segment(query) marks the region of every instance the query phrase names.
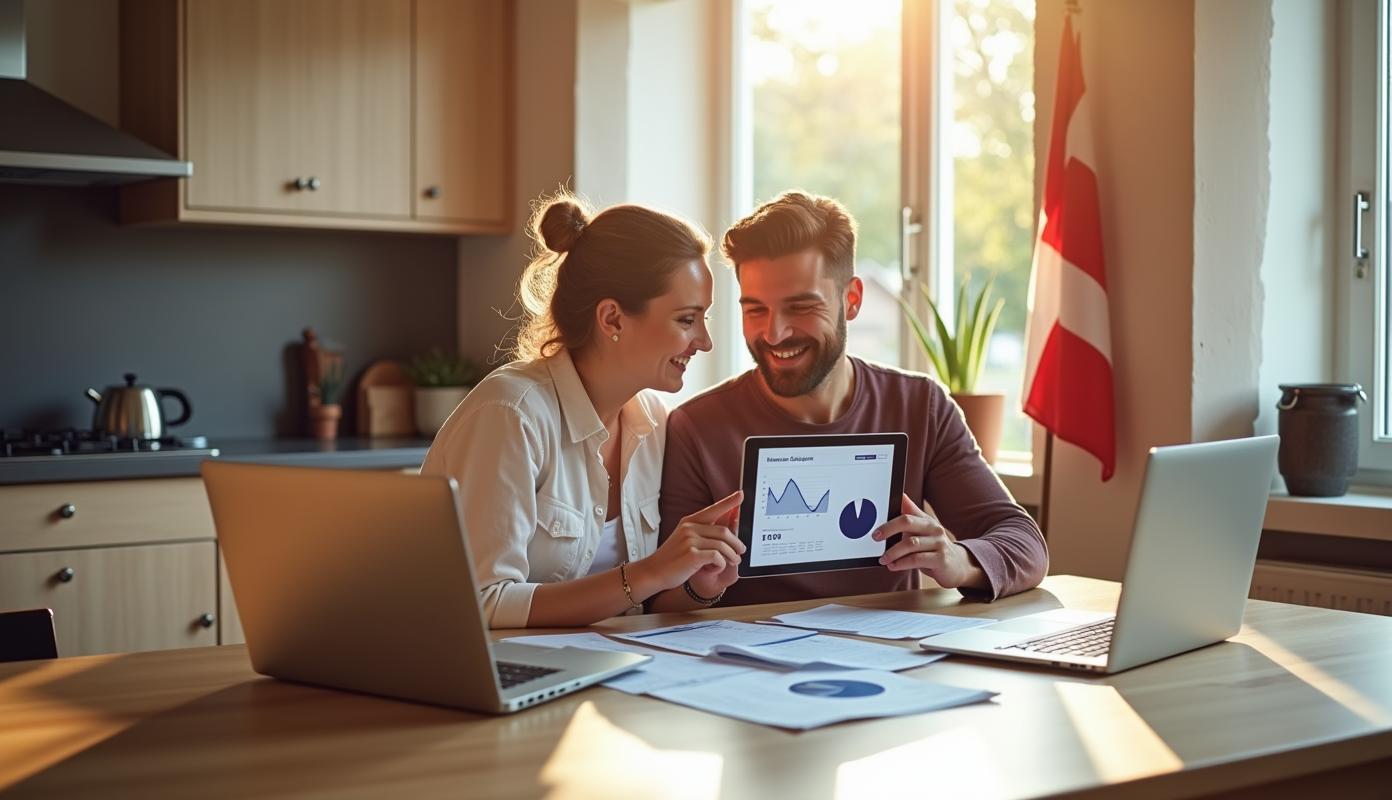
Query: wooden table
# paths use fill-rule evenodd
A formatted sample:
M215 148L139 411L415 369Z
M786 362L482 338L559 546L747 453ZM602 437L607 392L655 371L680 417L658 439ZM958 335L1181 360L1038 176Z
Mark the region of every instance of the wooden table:
M749 724L603 688L587 690L518 714L490 717L282 683L252 674L242 646L75 658L0 665L0 788L17 797L625 797L760 798L1031 797L1102 794L1134 798L1214 795L1265 797L1303 791L1386 798L1392 786L1392 619L1252 600L1241 635L1225 643L1107 678L996 665L955 657L906 673L920 678L1001 692L991 703L907 717L847 723L800 734ZM1115 608L1118 584L1056 575L1037 590L989 605L961 601L956 592L928 591L843 598L854 605L1002 617L1060 606L1102 610ZM607 631L629 630L712 616L751 620L817 603L793 603L675 615L619 618L598 626Z

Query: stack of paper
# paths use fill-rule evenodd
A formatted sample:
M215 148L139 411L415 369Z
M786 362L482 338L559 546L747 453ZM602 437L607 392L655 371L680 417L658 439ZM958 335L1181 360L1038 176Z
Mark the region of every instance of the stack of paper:
M691 683L716 680L751 671L749 667L687 656L658 652L648 648L617 642L595 633L544 635L513 637L506 641L545 647L575 647L584 649L639 653L653 656L652 661L634 670L604 681L603 685L632 694L648 694L657 690Z
M922 666L945 657L945 654L934 654L912 651L903 647L879 644L832 636L815 635L788 640L756 645L719 644L713 648L714 655L750 659L792 669L811 668L870 669L897 671Z
M756 671L708 683L689 684L653 692L655 697L702 710L756 723L801 730L854 719L908 715L989 700L995 693L930 683L882 671L857 671L775 673Z
M834 604L830 604L802 611L776 615L772 619L779 624L817 630L888 639L919 639L953 631L993 624L994 619L863 608Z
M716 645L762 645L816 635L816 631L780 628L728 620L716 620L647 630L628 634L615 634L616 638L640 644L701 656L708 655Z

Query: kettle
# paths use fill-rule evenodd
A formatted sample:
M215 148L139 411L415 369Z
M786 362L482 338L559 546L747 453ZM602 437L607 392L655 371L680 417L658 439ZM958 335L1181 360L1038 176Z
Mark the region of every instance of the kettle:
M136 439L158 440L165 435L164 426L175 426L185 423L191 415L191 407L187 398L181 391L169 388L153 388L136 385L136 374L125 373L126 386L109 386L101 393L89 387L85 393L96 405L92 428L105 435ZM182 415L167 422L163 421L162 401L167 396L177 399L182 407Z

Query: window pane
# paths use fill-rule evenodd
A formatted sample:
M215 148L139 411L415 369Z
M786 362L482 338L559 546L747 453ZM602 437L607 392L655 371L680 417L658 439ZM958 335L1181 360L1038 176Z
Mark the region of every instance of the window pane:
M745 74L752 93L753 181L756 205L792 188L835 197L846 205L859 223L857 272L867 285L862 314L847 326L851 353L892 364L899 364L899 272L901 8L899 0L750 0L748 4Z
M1034 229L1034 113L1033 72L1035 0L953 0L949 30L953 76L952 119L946 142L953 159L953 261L957 286L970 274L973 296L994 275L993 295L1005 301L977 392L1006 394L1006 422L1001 445L1003 451L1030 451L1030 423L1020 410L1027 298Z

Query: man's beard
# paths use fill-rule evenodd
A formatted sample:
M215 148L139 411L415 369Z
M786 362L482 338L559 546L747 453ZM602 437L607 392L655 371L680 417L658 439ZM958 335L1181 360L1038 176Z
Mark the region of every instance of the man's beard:
M811 393L825 380L845 352L847 339L847 322L843 305L839 315L835 340L820 340L809 338L791 340L781 343L777 349L786 351L808 347L813 360L805 368L795 371L776 369L771 365L778 359L772 353L773 348L761 339L748 348L765 383L775 395L782 397L797 397Z

